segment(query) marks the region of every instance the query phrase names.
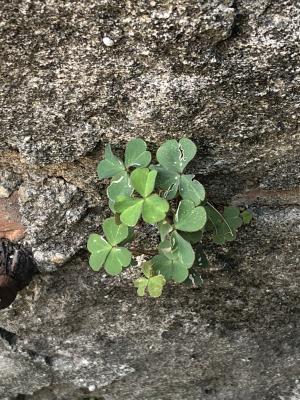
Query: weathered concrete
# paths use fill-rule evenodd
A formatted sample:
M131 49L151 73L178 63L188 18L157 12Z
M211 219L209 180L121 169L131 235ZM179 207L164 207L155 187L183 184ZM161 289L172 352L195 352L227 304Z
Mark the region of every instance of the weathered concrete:
M299 400L299 272L300 212L299 57L300 8L297 0L218 0L114 1L0 0L0 122L0 193L2 203L19 198L14 210L18 227L9 233L16 236L20 222L27 231L23 241L32 247L42 273L18 298L14 306L0 314L0 399L50 400L59 399L138 399ZM199 153L190 168L206 186L210 199L218 204L247 205L254 211L255 219L250 226L241 230L238 241L219 249L207 244L210 259L213 266L226 268L224 272L207 273L203 289L196 290L170 285L161 300L137 299L130 282L135 272L129 270L121 280L112 280L88 271L85 252L72 259L84 246L88 233L96 229L108 211L104 194L105 184L97 181L95 170L105 143L111 142L119 152L128 138L142 136L153 149L166 138L188 136L196 142ZM153 232L142 235L148 243Z

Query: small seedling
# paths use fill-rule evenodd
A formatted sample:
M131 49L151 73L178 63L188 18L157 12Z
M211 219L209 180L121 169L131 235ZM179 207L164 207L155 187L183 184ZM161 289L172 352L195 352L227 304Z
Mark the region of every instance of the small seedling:
M125 151L124 162L112 153L110 145L106 146L104 159L99 164L97 170L99 179L112 178L107 190L109 206L114 216L105 220L101 226L105 237L95 233L90 235L87 245L90 254L89 265L95 271L99 271L103 266L107 273L113 276L119 274L122 270L135 262L130 248L124 247L134 240L134 229L141 220L157 227L161 240L156 254L142 265L142 276L134 281L138 296L143 296L147 293L152 297L159 297L167 281L172 280L177 283L189 282L198 287L202 282L201 270L207 267L208 261L201 244L204 232L210 234L214 242L220 244L234 240L238 229L241 225L250 223L252 216L247 210L242 211L235 207L225 207L222 213L207 201L204 186L191 175L183 173L186 167L196 154L196 145L186 137L178 141L169 139L158 148L156 155L156 162L151 164L152 157L143 139L137 138L128 142ZM196 251L192 247L197 244Z

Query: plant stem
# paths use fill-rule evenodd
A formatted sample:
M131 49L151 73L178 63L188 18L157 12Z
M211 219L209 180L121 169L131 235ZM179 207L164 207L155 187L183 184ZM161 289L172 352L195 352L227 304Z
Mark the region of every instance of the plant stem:
M154 250L133 248L129 248L129 249L132 253L134 256L145 255L153 256L157 253Z

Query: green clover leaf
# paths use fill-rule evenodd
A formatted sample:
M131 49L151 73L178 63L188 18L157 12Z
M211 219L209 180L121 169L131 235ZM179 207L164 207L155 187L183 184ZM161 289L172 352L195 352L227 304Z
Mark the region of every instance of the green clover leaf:
M156 180L156 187L164 191L163 193L163 197L170 200L176 197L178 190L181 197L185 200L190 200L194 202L195 206L199 205L205 198L206 193L204 188L202 184L198 181L193 179L195 175L185 175L172 171L166 170L163 166L159 165L151 165L150 168L156 170L158 174Z
M166 281L163 275L158 275L154 276L149 278L149 279L143 277L139 278L134 281L134 285L137 289L137 292L138 296L144 296L145 294L146 289L147 289L150 296L150 297L157 298L161 296L163 288L166 283Z
M198 231L203 228L207 220L205 208L201 206L196 207L192 201L188 200L182 200L179 204L178 208L176 212L174 220L176 229L183 231L190 232L194 232Z
M178 232L175 231L171 233L170 237L161 242L158 248L160 253L164 254L168 259L176 261L176 260L183 264L189 268L193 265L195 258L195 254L193 249L190 243L183 238Z
M116 224L114 216L105 220L102 225L104 233L107 239L111 246L114 246L126 239L128 235L128 228L126 225L122 224Z
M201 230L194 232L190 232L178 231L179 234L187 241L193 244L195 244L201 242L203 235L203 230Z
M196 146L192 141L186 138L183 138L178 142L174 139L166 141L157 151L157 158L159 165L150 166L158 172L156 184L158 188L164 190L164 197L169 200L174 198L178 191L183 199L192 200L198 206L205 197L205 191L203 186L197 181L193 181L194 176L182 175L183 170L194 157L196 153Z
M195 206L199 205L205 198L205 190L203 186L199 181L195 180L193 180L191 176L186 175L182 175L180 178L179 191L181 198L185 200L190 200L194 202Z
M157 275L150 278L149 277L148 284L148 290L150 297L156 298L161 296L163 288L166 283L166 281L163 275Z
M147 288L150 297L156 298L161 296L163 288L166 283L165 278L161 275L153 275L154 271L153 270L153 266L151 261L146 261L142 267L142 271L145 276L139 278L134 281L134 285L137 289L137 294L140 296L144 296Z
M99 235L97 234L91 234L89 237L87 245L88 250L92 253L91 254L89 260L89 262L90 266L93 270L98 272L104 263L108 255L112 248L112 246L104 239Z
M131 195L133 191L133 188L131 184L130 179L127 173L128 172L123 171L113 177L111 182L107 189L107 195L109 199L109 205L112 211L115 212L114 208L114 204L119 198L132 196Z
M172 247L175 248L175 253L180 261L181 262L189 268L193 265L195 258L195 254L193 249L190 243L183 238L178 232L174 231L171 235L171 237Z
M116 247L116 245L124 241L128 236L128 227L123 224L117 224L114 217L105 220L102 226L107 240L97 234L91 234L88 240L87 247L90 253L91 253L89 261L90 267L95 271L99 271L103 265L107 273L114 276L120 273L123 267L127 267L131 261L131 253L127 248L121 247Z
M193 159L196 154L197 149L194 143L190 140L186 138L181 138L178 143L175 139L168 140L163 144L160 147L157 152L156 157L160 165L164 167L165 169L170 171L174 171L178 173L182 173L187 164Z
M117 212L121 214L120 218L123 223L129 226L135 226L142 215L144 221L151 224L154 224L164 219L169 207L167 200L161 198L156 194L151 194L154 189L157 172L153 170L151 171L146 168L138 168L131 173L131 183L134 188L143 198L133 198L125 197L116 202L114 207Z
M121 272L123 267L125 267L129 266L132 257L131 253L127 248L123 247L115 247L117 248L112 248L105 262L104 269L105 267L106 272L113 276L117 275Z
M151 261L147 261L143 263L142 267L142 271L146 278L150 278L153 274L153 267Z
M177 194L180 180L180 174L177 173L172 171L167 170L163 167L159 165L152 165L149 167L156 170L158 174L156 180L156 187L164 191L163 196L165 198L168 200L175 198L176 194Z
M163 254L166 257L171 260L174 260L178 258L178 254L176 254L176 249L172 247L171 239L170 238L166 238L165 240L160 243L158 247L159 253Z
M164 241L166 237L173 229L173 227L165 220L162 221L158 223L158 227L160 235L161 241Z
M227 221L230 226L233 230L237 230L242 225L243 221L240 217L240 210L239 208L230 206L231 207L225 207L224 210L224 217Z
M207 213L208 219L213 227L215 231L213 236L213 240L218 244L223 244L227 241L231 241L235 239L237 230L242 224L244 222L240 216L240 212L239 208L235 207L224 207L224 216L209 203L205 207Z
M112 153L111 146L106 144L105 149L105 158L98 164L97 171L99 179L109 178L114 176L125 170L125 167L122 161Z
M163 199L156 194L153 194L145 199L144 202L142 214L143 220L148 223L153 224L154 224L164 219L168 210L169 210L169 206L168 202L164 199Z
M126 197L116 203L114 207L116 211L117 212L121 214L120 217L121 221L128 226L135 226L140 218L142 212L144 200L139 198L134 198Z
M148 196L153 192L155 184L155 180L157 175L157 171L153 170L150 171L148 168L136 168L131 174L131 180L133 188L144 198Z
M121 160L113 154L110 145L106 145L105 148L104 160L100 162L97 168L99 179L109 178L114 176L120 173L125 171L125 167L127 168L134 166L140 167L144 167L148 166L151 160L151 153L146 150L147 146L145 142L141 139L137 138L130 141L127 144L125 152L125 166Z
M244 210L240 215L243 221L243 224L250 224L251 220L252 220L252 216L251 212L247 211L249 210Z
M166 280L170 280L173 279L176 283L180 283L186 280L188 276L188 270L187 266L181 263L178 259L174 260L170 259L163 254L159 254L154 256L152 260L153 266L156 273L163 275Z
M147 167L149 164L151 160L151 153L148 151L146 151L147 147L146 143L142 139L138 138L130 141L127 144L125 152L125 164L126 168L131 167Z
M145 292L148 285L148 279L143 277L140 277L134 281L134 287L138 288L137 289L137 292L138 296L142 297L143 296L146 294Z

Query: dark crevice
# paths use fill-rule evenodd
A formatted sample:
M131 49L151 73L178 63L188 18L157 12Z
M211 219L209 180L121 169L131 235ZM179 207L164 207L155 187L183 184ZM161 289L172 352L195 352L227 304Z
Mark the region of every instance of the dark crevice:
M26 400L27 398L27 396L23 394L19 394L12 400Z
M271 9L272 5L272 1L270 1L266 6L260 15L264 15L265 14Z
M17 336L16 334L5 329L0 327L0 337L6 341L11 347L15 346L17 342Z
M230 32L227 37L217 42L215 46L215 51L221 50L220 49L224 46L226 46L227 42L238 37L243 34L243 29L242 29L245 24L247 20L247 16L241 13L238 6L237 0L234 0L231 6L234 10L234 16L230 31Z
M32 360L36 360L41 359L39 360L44 361L45 364L49 366L52 366L52 357L48 355L44 355L39 353L34 350L29 349L25 349L26 353L29 355Z

